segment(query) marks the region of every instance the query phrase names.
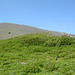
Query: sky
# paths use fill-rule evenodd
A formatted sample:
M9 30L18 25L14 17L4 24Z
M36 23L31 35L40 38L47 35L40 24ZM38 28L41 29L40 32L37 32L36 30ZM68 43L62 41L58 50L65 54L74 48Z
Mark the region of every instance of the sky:
M0 0L0 23L14 23L18 24L31 26L36 27L38 28L52 31L65 32L69 34L75 34L75 0Z

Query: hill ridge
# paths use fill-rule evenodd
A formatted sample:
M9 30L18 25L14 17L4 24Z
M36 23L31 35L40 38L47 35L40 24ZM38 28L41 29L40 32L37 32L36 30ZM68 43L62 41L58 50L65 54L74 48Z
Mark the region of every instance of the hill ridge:
M68 35L67 33L62 32L50 31L42 29L41 29L34 27L26 25L23 25L11 23L0 23L0 40L2 40L12 38L23 35L28 34L39 33L43 32L51 34L55 36L60 36L65 34Z

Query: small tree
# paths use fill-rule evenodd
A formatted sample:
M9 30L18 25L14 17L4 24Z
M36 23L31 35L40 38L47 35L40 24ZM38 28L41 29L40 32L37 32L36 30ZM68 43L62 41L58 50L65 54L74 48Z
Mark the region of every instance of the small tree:
M8 32L8 34L11 34L11 32Z

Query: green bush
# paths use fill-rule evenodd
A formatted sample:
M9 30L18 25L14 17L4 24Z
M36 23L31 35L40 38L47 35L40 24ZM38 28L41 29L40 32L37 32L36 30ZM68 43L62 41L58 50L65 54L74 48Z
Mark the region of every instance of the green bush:
M55 62L53 61L49 61L51 62L46 63L44 67L46 69L44 70L51 71L55 70Z
M8 34L11 34L11 32L8 32Z
M47 47L37 46L33 47L35 46L31 46L27 49L29 49L29 51L33 53L34 52L43 52L43 53L49 50L48 49Z
M35 63L29 63L25 65L23 70L25 70L23 71L27 74L28 73L37 73L41 72L41 70L39 64Z
M49 40L44 43L44 46L49 46L47 47L55 46L68 45L70 45L74 43L74 39L72 39L72 38L67 36L65 37L66 36L58 37L53 37L55 36L51 37L50 36Z
M24 39L22 42L23 45L27 45L25 44L30 45L39 45L45 43L45 39L40 37L32 37L30 38Z

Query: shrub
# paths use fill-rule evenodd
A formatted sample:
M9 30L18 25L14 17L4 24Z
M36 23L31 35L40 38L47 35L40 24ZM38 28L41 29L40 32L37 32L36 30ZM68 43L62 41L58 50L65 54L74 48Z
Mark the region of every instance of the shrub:
M65 36L59 37L53 37L55 36L51 37L50 36L49 40L44 43L44 46L49 46L47 47L55 46L68 45L70 45L74 43L74 40L70 37L66 36L65 38Z
M45 39L38 37L30 37L32 38L24 39L22 42L23 46L24 44L33 45L39 45L45 42Z
M55 70L55 62L51 61L51 62L46 63L44 67L46 69L44 70L51 71Z
M48 51L49 49L47 47L37 46L31 46L27 49L29 49L29 51L33 53L34 52L40 52L44 53Z
M24 67L24 71L26 74L29 73L37 73L41 72L41 70L38 64L36 63L28 63L30 64L26 64Z
M8 32L8 34L11 34L11 32Z

